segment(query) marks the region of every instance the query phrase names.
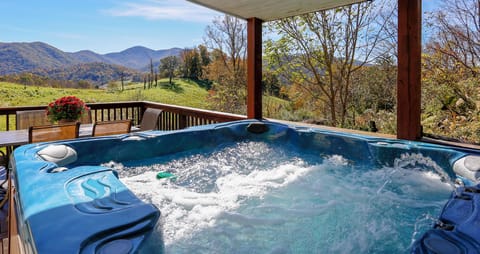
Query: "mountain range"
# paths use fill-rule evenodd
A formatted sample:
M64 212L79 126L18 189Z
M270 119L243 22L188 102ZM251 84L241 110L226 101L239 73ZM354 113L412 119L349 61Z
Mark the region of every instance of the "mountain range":
M104 67L108 69L129 69L133 72L140 72L149 70L150 61L153 61L155 66L158 66L160 59L169 56L179 56L184 49L178 48L174 48L162 50L154 50L140 46L129 48L123 51L105 54L99 54L89 50L84 50L71 53L63 51L48 44L42 42L22 43L15 42L13 43L0 43L0 75L14 74L23 72L46 73L57 73L61 70L74 70L81 69L85 70L87 65L94 65L96 69L100 67ZM83 68L75 68L78 65Z

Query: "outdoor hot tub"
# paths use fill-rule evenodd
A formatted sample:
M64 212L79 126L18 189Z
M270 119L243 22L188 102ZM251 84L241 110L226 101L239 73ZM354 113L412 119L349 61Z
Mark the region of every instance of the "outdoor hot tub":
M21 244L28 253L323 253L477 253L480 248L480 186L480 159L478 151L343 133L307 127L290 126L274 122L247 120L166 132L158 131L142 132L125 135L26 145L15 149L12 159L12 175L16 191L16 210Z

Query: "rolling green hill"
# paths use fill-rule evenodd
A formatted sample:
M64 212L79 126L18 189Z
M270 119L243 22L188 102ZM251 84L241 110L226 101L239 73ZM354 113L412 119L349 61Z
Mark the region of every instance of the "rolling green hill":
M55 80L67 80L76 81L81 80L89 82L96 85L101 85L107 83L112 80L120 80L122 72L126 79L132 79L138 81L142 80L140 72L118 65L102 63L96 62L98 63L90 63L76 64L76 65L47 70L38 69L32 72L33 74Z
M31 43L0 43L0 75L30 71L39 68L51 69L74 64L75 63L75 59L66 53L45 43L39 42L35 42Z
M17 42L9 43L0 42L0 75L12 74L24 72L29 72L41 70L51 70L59 68L64 69L78 64L95 63L113 64L122 66L139 71L148 70L151 59L157 67L161 58L174 55L179 56L184 49L179 48L175 48L159 50L155 50L140 46L135 46L120 52L114 52L106 54L98 54L92 51L84 50L72 53L65 52L48 44L42 42L22 43Z
M72 89L26 86L4 82L0 82L0 107L17 106L27 106L46 105L57 98L67 95L76 95L87 103L104 102L127 101L147 100L161 103L192 107L204 109L210 109L206 100L209 92L193 81L181 79L175 79L174 82L176 84L173 88L168 86L168 80L161 80L159 86L149 89L143 90L143 83L133 83L126 86L124 91L120 91L119 87L106 89Z

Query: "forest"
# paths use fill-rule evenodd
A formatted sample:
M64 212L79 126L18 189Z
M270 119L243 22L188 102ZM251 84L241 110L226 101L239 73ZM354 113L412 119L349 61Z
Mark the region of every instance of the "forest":
M265 117L288 120L309 122L347 128L382 132L394 134L396 123L397 14L396 1L370 1L363 3L304 15L267 23L264 29L263 76L264 94L284 99L289 103L272 103L268 100L264 100ZM479 103L480 65L480 2L473 0L443 1L437 9L423 13L422 93L422 126L423 134L466 142L480 143ZM235 113L245 113L245 53L246 47L245 22L226 16L217 18L206 30L204 44L184 52L179 60L184 66L168 64L174 59L162 61L162 67L172 75L179 70L176 74L211 81L210 100L217 110ZM180 66L177 70L171 66Z
M264 117L313 123L346 128L394 134L396 130L397 20L397 1L370 1L345 7L288 18L264 24L263 75ZM476 0L439 0L440 4L436 10L423 13L422 94L422 126L424 135L456 140L461 142L480 143L480 124L479 120L480 106L480 2ZM193 80L209 91L205 99L209 109L245 115L246 109L246 21L229 16L216 17L206 29L203 43L194 47L185 49L178 55L161 58L158 68L152 64L149 71L135 77L137 81L143 82L142 89L150 89L157 86L159 78L167 78L169 87L176 89L175 77ZM62 85L58 80L46 80L36 76L25 79L22 74L15 76L17 83L25 83L25 80ZM92 87L90 83L75 83L68 86ZM120 77L123 91L124 74L120 73L116 78Z

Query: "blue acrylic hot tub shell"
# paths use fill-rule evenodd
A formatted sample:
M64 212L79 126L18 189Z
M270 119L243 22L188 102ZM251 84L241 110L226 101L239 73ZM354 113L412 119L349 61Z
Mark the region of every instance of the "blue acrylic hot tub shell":
M158 220L160 213L156 207L142 202L118 180L114 172L103 167L93 166L82 166L60 173L48 173L48 169L52 167L52 163L32 159L31 152L44 146L24 146L15 151L15 161L14 182L15 180L19 232L24 242L24 247L33 253L100 253L105 254L130 253L139 248L142 242L148 237Z
M124 161L145 159L184 151L214 147L227 142L247 140L260 140L290 143L292 148L318 155L340 155L351 162L374 166L383 165L392 166L401 154L420 154L430 158L443 168L452 179L456 178L451 166L458 159L471 154L478 155L478 151L465 149L456 149L437 145L370 137L311 128L290 126L273 122L247 121L202 126L171 132L147 132L111 137L88 138L50 144L63 145L73 148L79 154L76 161L65 166L67 170L59 173L50 173L59 166L43 160L36 153L49 144L34 144L20 147L15 150L13 157L13 177L17 192L17 210L19 222L19 233L27 249L31 249L33 253L119 253L123 250L129 253L139 250L154 228L160 215L157 208L140 200L118 180L115 171L98 165L111 161ZM470 211L464 212L453 195L440 216L457 230L449 230L446 234L455 239L454 244L463 245L462 239L468 239L469 246L480 247L480 233L476 228L480 223L478 213L479 197L471 198L469 202ZM431 249L442 248L441 241L437 241L438 232L445 230L436 226L415 244L412 253L433 253ZM263 133L254 133L247 131L249 125L266 125L268 130ZM466 253L478 253L469 248Z

